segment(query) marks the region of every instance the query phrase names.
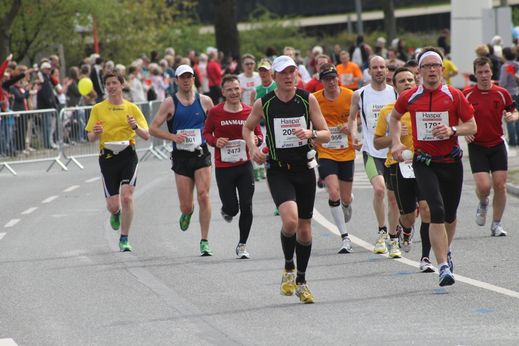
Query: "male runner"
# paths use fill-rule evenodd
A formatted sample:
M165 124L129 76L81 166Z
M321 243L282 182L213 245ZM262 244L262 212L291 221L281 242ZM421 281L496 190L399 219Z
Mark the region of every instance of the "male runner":
M240 237L236 250L237 258L244 259L250 258L246 245L253 219L252 206L252 200L255 188L252 167L245 142L242 137L242 127L252 108L240 101L242 92L238 78L233 75L225 75L222 80L222 91L225 101L215 106L209 111L203 132L204 137L209 145L215 147L215 172L220 198L222 204L221 213L225 221L230 222L240 211L239 224ZM255 129L255 145L261 145L263 138L259 124Z
M373 206L378 224L378 237L374 249L375 253L387 253L386 240L388 236L388 230L386 225L384 200L386 192L386 184L384 174L384 164L387 153L387 149L376 150L373 143L374 131L381 108L396 100L396 93L392 87L386 84L387 69L385 60L379 56L374 56L369 61L368 71L371 77L370 83L353 93L348 121L348 128L351 133L353 146L358 149L362 146L365 171L374 190L373 201ZM388 193L388 210L389 234L393 236L397 235L398 207L393 195ZM361 140L357 132L357 113L360 113L363 140Z
M209 193L211 178L211 155L202 134L207 111L213 107L213 103L209 97L194 92L194 70L188 65L181 65L175 70L176 82L178 89L177 93L171 97L166 98L162 103L150 127L150 133L156 137L173 141L173 150L171 155L172 163L172 169L175 173L176 186L182 214L179 221L180 229L185 232L188 228L194 210L193 195L196 186L197 198L200 209L199 218L201 233L200 250L201 256L212 256L212 251L209 246L208 240L209 226L211 218L211 207ZM167 122L168 131L160 129L164 122Z
M103 179L103 184L107 207L111 215L110 221L111 227L115 230L121 229L119 244L120 252L132 251L132 247L127 240L133 216L133 194L136 184L138 158L135 149L135 134L148 141L149 137L148 125L144 116L137 106L123 98L123 89L124 79L121 75L111 72L103 76L104 87L108 95L107 99L95 105L92 110L85 130L88 132L88 139L92 142L99 140L100 153L99 162Z
M305 273L311 253L312 239L311 225L316 189L315 164L315 152L311 146L311 140L322 144L330 141L330 134L315 97L304 90L296 89L297 66L292 58L284 55L273 60L274 77L278 88L255 102L252 111L243 128L243 137L246 141L253 160L259 163L267 162L267 180L274 201L279 210L282 222L281 241L285 259L285 267L280 290L282 295L297 295L302 303L314 303L314 297L306 283ZM267 147L269 151L268 157L254 145L253 131L264 116L267 127ZM297 259L297 277L295 273L294 251Z
M493 209L493 217L490 232L492 236L506 236L507 232L503 228L501 220L506 204L507 193L506 188L508 161L506 145L503 136L502 117L508 122L517 121L517 113L511 96L507 90L492 83L492 62L485 56L474 60L473 64L475 77L477 81L477 85L462 91L475 110L474 116L480 130L476 134L465 137L468 143L469 156L471 168L476 186L476 192L479 202L476 214L476 222L480 227L485 225L490 192L493 186L494 192L492 205Z
M352 251L352 246L345 224L350 221L352 214L351 204L353 199L352 190L354 171L355 150L351 144L351 140L347 134L347 125L353 91L347 88L339 86L338 72L333 64L327 63L320 66L319 79L325 88L313 94L316 98L331 133L331 140L324 144L317 144L317 150L319 158L319 175L324 181L328 190L329 204L332 216L342 238L342 245L338 253L348 253Z
M431 217L430 232L430 240L439 266L439 286L445 286L454 284L452 255L449 249L455 235L457 210L461 196L463 180L462 152L459 146L457 136L474 135L477 129L473 115L474 109L458 89L442 84L443 65L441 56L437 49L430 47L423 50L418 59L423 84L407 91L400 95L391 114L390 125L392 140L392 155L395 160L403 161L402 152L408 148L401 142L401 119L404 112L409 112L411 117L414 149L413 170L421 192L428 203Z

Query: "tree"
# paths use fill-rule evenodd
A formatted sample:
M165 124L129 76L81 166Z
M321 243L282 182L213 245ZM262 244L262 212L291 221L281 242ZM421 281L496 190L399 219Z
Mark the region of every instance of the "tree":
M218 49L226 56L239 57L240 53L239 34L237 26L236 13L236 4L235 0L215 0L215 16L214 20L216 43Z
M394 4L394 0L387 0L383 2L384 20L384 25L387 36L388 42L391 42L397 36L396 27L396 20L394 10L395 12Z
M11 33L11 29L15 18L21 7L21 0L15 0L10 3L4 1L0 6L0 12L5 14L1 17L0 32L0 61L3 61L10 53L8 48L9 46L9 37Z

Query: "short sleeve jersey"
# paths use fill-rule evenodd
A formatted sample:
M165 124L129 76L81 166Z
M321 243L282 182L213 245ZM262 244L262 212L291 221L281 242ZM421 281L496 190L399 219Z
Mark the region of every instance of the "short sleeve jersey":
M494 85L488 90L480 90L477 85L463 91L464 94L475 110L474 116L477 124L478 130L475 136L474 143L486 147L492 147L503 142L503 131L502 124L503 112L507 110L511 111L513 108L513 102L509 92L504 88Z
M261 98L270 92L276 90L277 86L276 82L274 81L272 81L270 85L267 87L266 87L261 84L257 86L256 87L256 92L255 99L257 99Z
M348 120L353 91L344 87L340 87L340 93L338 97L333 100L326 98L323 90L318 91L313 94L316 98L320 106L322 113L331 132L332 136L331 143L323 144L317 143L317 149L320 158L342 162L343 161L350 161L355 159L355 150L352 145L351 137L341 133L341 129Z
M351 89L357 89L359 86L359 82L357 81L354 82L352 79L362 77L362 72L357 64L350 61L346 66L341 63L336 66L339 77L340 84L344 86Z
M139 127L144 129L148 129L148 124L141 110L134 104L124 99L121 105L115 105L106 100L105 100L93 106L87 125L86 124L85 131L91 132L97 122L101 122L103 127L103 131L99 137L99 145L100 149L104 149L104 143L112 141L130 141L131 144L135 144L135 131L131 129L127 119L128 115L134 117Z
M391 112L394 107L395 101L385 106L381 109L374 134L377 136L385 136L389 134L389 127ZM401 118L402 124L406 126L408 130L408 134L405 136L401 136L401 141L409 150L414 151L413 140L411 131L412 127L410 115L407 111ZM388 149L388 153L386 158L385 165L388 167L399 162L394 160L390 151Z
M239 82L242 89L241 101L246 104L250 105L252 92L257 86L261 84L261 79L258 73L254 71L252 77L248 77L243 73L239 74L238 77Z
M406 91L400 95L394 107L398 113L403 114L406 112L410 112L412 124L413 140L415 150L419 150L434 156L447 156L458 143L457 135L443 139L431 136L431 131L435 126L442 123L448 126L454 126L458 125L460 119L464 122L468 121L473 118L474 109L459 89L444 84L435 89L427 89L422 85Z
M371 84L369 84L356 91L359 95L359 108L362 121L363 142L363 146L362 150L366 152L371 156L377 158L386 158L388 149L376 150L373 143L374 138L373 134L375 129L380 110L386 105L396 100L396 94L392 86L386 85L384 90L378 91L372 88Z

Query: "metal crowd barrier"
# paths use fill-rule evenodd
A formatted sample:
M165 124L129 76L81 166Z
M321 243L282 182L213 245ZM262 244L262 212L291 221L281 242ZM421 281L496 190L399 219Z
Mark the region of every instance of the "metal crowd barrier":
M12 166L20 164L43 162L52 162L47 169L47 173L54 164L58 164L64 171L68 168L61 162L62 154L59 143L61 142L62 131L61 120L56 109L44 109L42 110L0 112L0 172L5 168L13 175L18 175Z
M51 162L47 172L56 164L66 171L71 161L80 168L85 168L79 160L89 157L95 157L99 155L98 142L89 142L85 129L93 105L81 107L68 107L60 110L52 109L0 113L0 172L5 168L12 174L17 175L12 165L27 163L43 162L47 161ZM140 160L145 160L153 156L159 160L168 159L172 149L171 144L166 141L152 137L148 142L136 137L136 149L138 153L142 153ZM161 101L135 103L141 110L149 125L160 106Z

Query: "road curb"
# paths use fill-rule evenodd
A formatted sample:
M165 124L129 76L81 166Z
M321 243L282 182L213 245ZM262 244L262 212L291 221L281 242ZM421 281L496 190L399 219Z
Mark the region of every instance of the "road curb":
M509 183L507 183L507 190L508 194L514 195L515 197L519 197L519 186L514 185Z

